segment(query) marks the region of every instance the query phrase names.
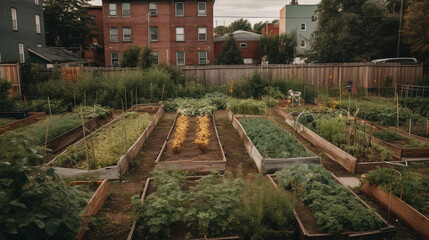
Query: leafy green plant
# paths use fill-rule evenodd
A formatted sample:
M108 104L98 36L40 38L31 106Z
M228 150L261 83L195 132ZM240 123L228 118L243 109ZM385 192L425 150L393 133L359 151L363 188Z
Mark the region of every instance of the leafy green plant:
M210 99L206 98L201 99L183 98L177 98L169 100L168 100L164 102L164 104L166 111L170 112L177 111L182 114L187 115L194 115L211 114L216 108Z
M253 99L239 100L241 99L232 99L228 102L228 107L226 108L235 114L254 115L265 115L267 112L266 107L266 103L262 101L257 101Z
M136 46L128 46L123 53L123 57L121 61L121 67L130 67L132 68L137 67L139 60L139 56L141 49L140 47Z
M264 176L255 176L254 178L246 181L246 185L243 202L237 209L237 231L242 239L269 239L273 240L278 239L294 239L294 231L296 228L295 218L293 214L293 199L281 189L277 191L273 191L273 187Z
M333 179L330 172L325 170L322 166L306 165L306 164L296 166L292 169L285 169L275 172L280 186L293 191L299 195L303 200L304 204L310 208L311 212L316 219L316 223L320 231L332 234L337 234L346 229L354 231L369 231L379 229L383 223L377 216L372 209L368 209L360 202L343 186Z
M304 157L311 156L314 155L304 149L305 148L300 144L297 141L293 136L281 128L276 125L268 119L262 118L246 118L238 120L243 127L247 135L252 141L255 146L263 157L274 158L283 158Z

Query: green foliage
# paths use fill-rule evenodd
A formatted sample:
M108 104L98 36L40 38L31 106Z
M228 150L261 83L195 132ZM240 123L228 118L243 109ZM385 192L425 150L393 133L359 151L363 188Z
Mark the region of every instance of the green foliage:
M216 36L222 36L226 34L231 32L229 26L228 27L220 25L221 26L218 26L214 28L214 32Z
M229 97L225 94L219 92L216 92L212 93L207 93L205 96L206 99L210 100L212 105L213 105L219 110L224 110L227 108L228 102Z
M257 101L253 99L241 100L243 99L232 99L230 100L229 100L227 109L234 113L234 114L255 115L265 115L267 112L266 107L266 103L262 101Z
M260 72L259 71L255 71L252 77L248 80L250 92L251 92L251 96L256 99L260 99L265 92L265 88L268 84L267 82L263 80Z
M333 179L330 172L325 170L322 166L307 165L296 165L293 170L285 168L276 172L276 175L280 186L293 191L303 199L305 205L309 207L316 220L316 223L320 231L332 234L336 234L340 233L346 229L354 231L368 231L380 229L382 223L381 219L377 217L373 210L367 208L344 187Z
M144 70L151 67L152 65L152 58L153 58L151 49L147 47L144 47L143 50L141 58L142 60L142 64L141 66L143 70Z
M312 156L313 154L305 150L305 148L290 134L281 128L276 125L268 119L262 118L246 118L238 120L243 127L247 135L252 141L255 146L258 150L261 155L266 158L291 158Z
M26 105L23 101L16 102L15 104L17 109L23 109L32 112L44 112L50 115L49 106L47 99L37 99L35 100L28 100ZM64 113L72 109L72 105L71 104L67 104L62 100L52 100L52 99L49 101L52 114Z
M183 98L177 98L169 100L168 100L164 102L164 106L166 111L168 112L172 112L176 111L182 114L187 115L194 115L211 114L215 109L216 111L216 106L213 105L211 100L206 98L201 99Z
M123 55L123 57L121 61L121 67L128 67L133 68L137 67L139 61L139 57L141 49L140 47L136 46L129 46L124 50Z
M386 130L384 131L378 131L373 133L374 136L384 141L388 142L402 140L406 140L408 139L391 131Z
M0 231L0 239L75 239L78 230L80 226L80 216L83 212L84 207L91 196L78 188L66 186L54 172L53 169L49 169L45 172L38 167L33 167L34 164L42 161L42 157L38 153L38 147L30 144L32 141L21 135L16 138L0 138L0 150L2 154L0 157L0 174L2 178L0 182L0 223L2 227Z
M294 78L289 78L287 79L276 79L272 81L271 86L272 86L279 89L283 94L287 94L288 90L299 91L302 93L302 97L305 101L307 103L314 103L314 98L317 97L317 93L315 87L300 81Z
M246 19L239 19L237 20L236 20L230 24L229 28L231 32L234 32L238 30L242 30L250 32L252 31L252 26L250 22Z
M413 113L418 114L425 117L429 117L429 99L427 98L415 97L417 98L401 98L401 100L399 102L401 106L405 108L409 108Z
M421 59L428 60L429 58L429 48L428 46L429 38L426 33L429 32L429 21L427 17L429 14L429 0L414 0L416 1L411 1L404 18L405 23L404 26L404 35L407 42L411 45L411 49L414 55L420 57Z
M217 65L230 65L243 64L243 60L241 51L239 50L235 39L231 33L228 38L225 42L222 48L222 52L221 53L215 61L216 66Z
M266 56L266 60L271 64L288 64L293 62L295 50L297 43L296 36L296 32L292 32L288 34L284 33L279 35L272 35L262 36L260 41L259 48L259 56Z
M429 178L425 177L421 174L412 172L405 169L399 169L402 175L402 180L396 173L392 175L392 169L388 168L378 168L377 170L371 171L366 174L365 182L368 182L372 185L377 185L382 187L385 192L390 192L390 184L392 179L392 193L398 197L402 196L402 200L404 201L426 216L429 216L429 209L428 205L429 201L429 196L428 192L429 186Z
M10 110L14 108L13 102L8 98L12 87L12 85L9 81L1 79L0 80L0 109L5 110Z
M184 177L181 172L174 170L167 170L155 169L153 175L156 191L148 196L142 203L137 196L133 197L133 214L135 218L140 219L140 224L137 229L138 234L151 239L164 239L171 236L179 226L186 226L191 232L200 236L219 236L225 233L230 233L233 229L236 218L234 214L241 200L244 189L244 182L240 179L223 178L219 173L214 172L198 181L198 185L190 187L185 195L185 188Z
M243 204L241 204L237 210L237 228L241 239L269 239L273 240L288 239L294 239L293 231L295 230L296 224L293 212L293 202L294 200L281 189L277 191L273 191L273 188L266 178L261 176L256 176L255 179L249 180L246 181L246 185Z
M14 121L14 119L6 118L0 118L0 126L10 123L10 122Z

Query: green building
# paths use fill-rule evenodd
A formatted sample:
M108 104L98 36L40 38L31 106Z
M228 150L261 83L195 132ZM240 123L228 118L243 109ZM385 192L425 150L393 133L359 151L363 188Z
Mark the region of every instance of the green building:
M43 20L43 0L0 0L0 63L24 63L28 61L29 57L28 47L29 48L45 47L45 32Z
M317 8L317 5L300 5L293 2L289 5L284 6L280 11L279 33L290 33L295 31L297 35L297 41L296 56L303 54L306 50L310 49L311 40L315 37L314 32L316 30L318 21L317 20L317 16L315 12Z

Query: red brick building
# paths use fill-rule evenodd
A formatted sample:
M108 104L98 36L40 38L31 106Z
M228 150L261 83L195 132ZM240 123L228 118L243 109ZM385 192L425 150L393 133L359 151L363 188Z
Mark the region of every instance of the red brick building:
M214 0L199 1L195 0L169 1L121 0L103 0L102 6L103 10L105 66L115 66L119 65L122 58L123 51L129 46L150 47L154 56L154 63L164 63L172 65L189 65L212 64L214 59L213 44L213 10Z
M90 26L92 30L91 33L92 36L86 39L86 45L88 48L83 53L85 61L92 65L104 66L105 62L104 57L104 28L103 23L102 6L91 6L87 7L88 15L91 16L91 22Z
M279 22L278 22L274 24L270 23L267 23L262 30L262 34L263 36L272 35L279 35Z
M241 30L233 32L233 36L236 40L237 47L238 47L242 54L242 59L243 57L244 64L257 64L260 62L259 51L260 35L258 34ZM223 45L224 45L225 41L229 38L229 34L225 34L224 36L216 37L214 39L214 45L215 59L221 54Z

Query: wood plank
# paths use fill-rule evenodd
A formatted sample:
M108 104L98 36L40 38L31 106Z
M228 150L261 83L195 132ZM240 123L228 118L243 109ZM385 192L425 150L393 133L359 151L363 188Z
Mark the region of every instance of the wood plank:
M3 134L4 132L13 130L17 128L32 124L39 121L44 118L46 117L46 113L42 112L29 112L29 117L24 119L14 121L4 125L0 126L0 134Z

